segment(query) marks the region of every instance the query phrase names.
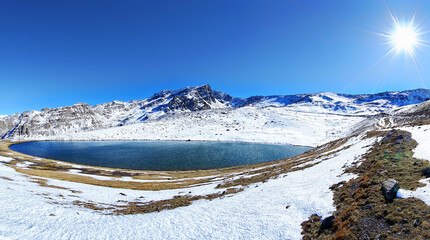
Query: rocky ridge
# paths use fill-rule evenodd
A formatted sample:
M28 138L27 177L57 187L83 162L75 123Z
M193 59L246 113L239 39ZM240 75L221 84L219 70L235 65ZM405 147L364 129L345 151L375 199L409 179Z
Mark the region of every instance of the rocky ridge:
M71 106L56 108L46 108L39 111L34 110L7 116L0 116L0 135L2 139L29 138L48 136L116 127L144 122L149 120L156 121L167 116L175 115L190 112L197 112L212 109L226 109L231 110L250 107L258 111L263 108L274 107L279 107L298 112L345 115L366 116L373 116L395 110L401 107L425 102L430 99L430 90L420 89L397 92L387 92L375 94L362 94L358 95L330 93L328 92L307 94L264 96L253 96L245 99L234 97L222 92L214 90L208 85L194 87L190 87L174 90L163 90L146 99L140 100L133 100L128 102L114 101L93 106L85 103L78 103Z

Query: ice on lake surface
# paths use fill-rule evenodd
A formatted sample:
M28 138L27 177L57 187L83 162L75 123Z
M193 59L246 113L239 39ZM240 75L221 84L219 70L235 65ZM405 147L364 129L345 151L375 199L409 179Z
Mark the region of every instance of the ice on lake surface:
M59 160L74 163L95 166L141 170L163 170L167 171L176 170L191 170L220 168L259 163L277 160L294 156L302 153L310 149L309 147L286 145L228 142L196 142L174 141L72 141L68 142L62 141L43 141L39 142L28 142L10 146L12 150L35 156Z

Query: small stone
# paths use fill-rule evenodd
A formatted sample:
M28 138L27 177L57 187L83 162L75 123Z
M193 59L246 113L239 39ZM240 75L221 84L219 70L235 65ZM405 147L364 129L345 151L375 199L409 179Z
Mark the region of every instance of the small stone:
M56 216L56 215L52 213L48 215L50 216L53 217L51 216Z
M418 166L421 167L422 166L421 162L417 162L417 161L413 163L414 166Z
M397 209L397 211L401 212L399 211L403 210L399 207Z
M310 221L313 222L319 222L321 219L321 217L316 214L312 214L310 218Z
M287 209L291 206L289 205L287 205L286 208Z
M120 195L125 196L127 195L124 193L119 193Z
M370 204L368 204L364 206L363 209L368 210L374 209L372 208L374 207Z
M415 227L418 227L421 223L422 222L418 219L415 219L413 223L414 228Z
M382 191L387 202L392 202L393 200L396 196L396 194L399 188L399 185L397 181L393 179L388 179L382 183Z

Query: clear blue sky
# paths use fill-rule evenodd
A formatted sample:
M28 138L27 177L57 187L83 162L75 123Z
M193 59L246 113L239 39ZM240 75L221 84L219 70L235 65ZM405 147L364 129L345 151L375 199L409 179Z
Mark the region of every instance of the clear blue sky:
M420 67L422 82L411 59L402 54L392 59L390 55L366 72L375 62L389 50L385 38L362 31L385 32L393 27L383 1L343 1L314 1L194 0L113 1L105 0L41 1L37 0L19 1L0 0L0 114L11 114L28 110L69 105L79 102L94 104L117 100L143 99L162 89L172 89L209 83L215 89L240 97L255 95L289 94L328 91L351 93L363 93L420 88L429 86L430 68L429 48L419 48L416 52ZM419 1L388 1L387 3L401 21L411 18ZM430 1L422 1L416 18L426 32L430 29ZM422 35L423 41L430 36Z

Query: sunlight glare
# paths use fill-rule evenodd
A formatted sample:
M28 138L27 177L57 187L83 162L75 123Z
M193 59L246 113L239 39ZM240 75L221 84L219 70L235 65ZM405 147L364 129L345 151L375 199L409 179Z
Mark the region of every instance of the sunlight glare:
M416 31L414 30L412 26L401 26L397 25L396 28L395 32L391 35L391 39L392 43L397 50L400 51L402 50L410 53L413 52L414 48L418 42L417 35Z

